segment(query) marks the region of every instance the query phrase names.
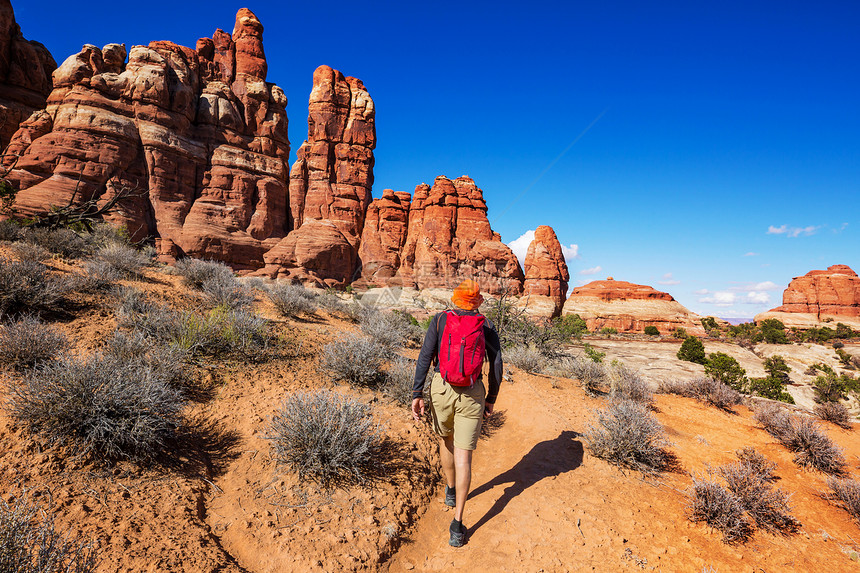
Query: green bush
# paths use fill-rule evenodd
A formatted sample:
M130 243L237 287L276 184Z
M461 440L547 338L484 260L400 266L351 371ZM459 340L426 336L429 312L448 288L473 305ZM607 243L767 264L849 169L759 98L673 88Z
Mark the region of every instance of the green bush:
M718 324L715 318L711 316L701 318L701 323L705 331L709 332L713 330L718 330L719 328Z
M777 319L765 319L760 324L763 340L768 343L775 344L786 344L789 342L785 332L785 327L783 323Z
M837 357L844 368L853 368L852 360L852 356L841 348L835 350Z
M604 327L599 330L600 334L609 335L618 333L617 329L613 327Z
M705 362L705 374L726 385L739 392L746 392L747 381L745 369L740 366L736 359L722 352L710 353L708 360Z
M585 343L583 346L583 350L586 355L592 362L597 363L602 363L604 358L606 354L595 349L589 344Z
M558 331L565 340L569 340L574 339L579 340L583 335L588 333L587 324L578 314L569 314L554 318L551 325Z
M824 364L817 364L814 368L822 372L813 381L814 390L816 394L817 401L822 402L837 402L846 399L849 393L856 394L860 391L860 380L856 379L853 375L846 373L838 374L830 367Z
M704 344L696 336L687 336L682 344L677 354L678 359L705 365L707 361L705 353Z
M688 334L684 328L680 327L678 327L673 331L672 335L674 338L681 339L686 339L688 336Z
M749 380L749 392L762 397L791 404L795 403L794 399L789 393L785 391L785 382L780 378L770 376L762 378L753 378Z
M836 338L843 339L847 339L851 338L856 335L852 328L845 324L840 322L837 325L835 333Z
M660 333L657 327L652 325L651 325L644 327L644 334L651 336L658 336Z

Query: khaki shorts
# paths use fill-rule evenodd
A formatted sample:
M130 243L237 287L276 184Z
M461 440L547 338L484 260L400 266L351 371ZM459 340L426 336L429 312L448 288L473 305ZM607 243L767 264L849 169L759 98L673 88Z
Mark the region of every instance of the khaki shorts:
M435 431L441 437L445 438L453 435L453 442L455 447L466 450L475 450L480 433L485 403L485 390L482 382L478 381L471 387L454 387L444 381L439 373L435 373L430 386L430 409Z

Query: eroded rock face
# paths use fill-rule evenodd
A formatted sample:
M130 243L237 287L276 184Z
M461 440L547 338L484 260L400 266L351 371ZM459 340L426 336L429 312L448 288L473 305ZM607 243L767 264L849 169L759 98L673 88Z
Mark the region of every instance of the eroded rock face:
M51 91L51 75L57 66L49 51L39 42L26 40L15 20L14 13L10 0L0 0L0 152L6 148L18 127L34 113L45 107L47 97Z
M621 332L643 332L646 326L655 326L662 334L667 334L682 326L689 334L704 335L699 316L687 309L667 293L656 290L649 286L609 279L595 281L573 289L563 308L563 314L577 314L586 321L589 330L594 331L605 327L614 328Z
M187 255L224 261L238 268L256 269L264 265L263 255L289 232L287 213L289 143L287 137L286 97L279 87L266 82L266 64L262 44L262 25L250 11L243 9L238 13L232 37L219 29L212 38L201 39L194 50L165 40L131 48L127 55L125 45L111 44L101 49L90 44L65 60L53 75L53 86L44 111L26 121L13 137L11 146L23 154L9 178L19 190L15 207L22 216L43 212L49 206L93 199L105 201L113 194L133 189L111 220L127 225L135 240L152 235L163 258Z
M406 242L411 194L385 189L382 197L371 202L366 215L358 256L362 262L362 278L370 284L391 284L401 264L401 253Z
M834 265L825 270L813 270L803 276L794 278L783 293L783 304L769 312L802 313L814 314L820 317L825 315L839 317L860 317L860 278L848 265Z
M556 316L560 314L564 305L568 287L569 273L560 244L554 231L550 226L537 226L534 240L530 243L524 263L524 269L525 279L523 291L526 307L552 308L551 316Z

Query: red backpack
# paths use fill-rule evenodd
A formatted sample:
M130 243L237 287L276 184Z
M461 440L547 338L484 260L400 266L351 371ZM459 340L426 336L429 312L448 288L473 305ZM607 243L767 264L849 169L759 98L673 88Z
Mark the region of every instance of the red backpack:
M446 321L442 335L441 345L439 353L439 367L442 378L452 386L471 386L480 377L485 353L485 338L483 328L485 317L481 315L459 315L449 310L446 314Z

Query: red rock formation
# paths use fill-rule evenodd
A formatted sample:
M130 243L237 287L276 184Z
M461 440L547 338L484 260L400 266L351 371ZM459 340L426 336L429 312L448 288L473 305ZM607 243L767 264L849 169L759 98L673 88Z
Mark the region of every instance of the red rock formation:
M813 314L822 317L823 315L851 317L860 317L860 278L848 265L834 265L825 270L814 270L801 277L794 277L783 294L783 305L768 312L803 313Z
M535 232L535 239L530 243L524 263L525 280L523 291L524 297L529 297L530 307L533 299L537 303L542 297L551 299L553 306L552 317L561 314L568 288L569 274L561 246L553 229L548 226L538 226Z
M391 280L400 268L401 260L401 253L406 241L411 198L410 194L386 189L381 198L372 200L367 212L359 252L359 257L362 263L362 279L371 284L392 284Z
M646 326L656 326L661 333L668 334L680 326L692 334L705 335L699 316L685 308L667 293L658 291L649 286L609 279L602 281L598 280L574 289L564 305L563 314L579 314L586 322L589 330L595 331L605 327L614 328L621 332L643 332Z
M51 91L51 74L58 66L49 52L40 42L25 40L19 26L16 22L10 0L0 0L0 152L6 148L19 125L33 113L45 107L46 99Z
M398 278L404 285L419 288L451 288L465 278L472 278L480 283L483 292L496 295L506 292L512 295L521 295L523 276L519 263L510 248L501 241L499 235L491 230L487 215L487 208L482 192L469 177L460 177L452 181L440 175L431 187L423 183L416 188L410 207L406 240L403 248Z
M15 207L22 216L42 212L51 204L65 204L71 200L107 199L110 195L132 187L135 195L121 202L123 209L113 220L127 225L135 238L154 235L159 253L168 258L183 254L226 261L241 269L262 267L262 255L287 234L287 188L289 145L287 137L286 97L278 87L266 82L266 67L262 44L262 24L245 8L238 13L232 38L219 29L212 38L198 41L196 50L163 41L132 47L127 62L125 45L111 44L102 49L89 45L68 59L53 73L54 86L45 111L22 124L10 145L24 154L9 179L20 189Z

